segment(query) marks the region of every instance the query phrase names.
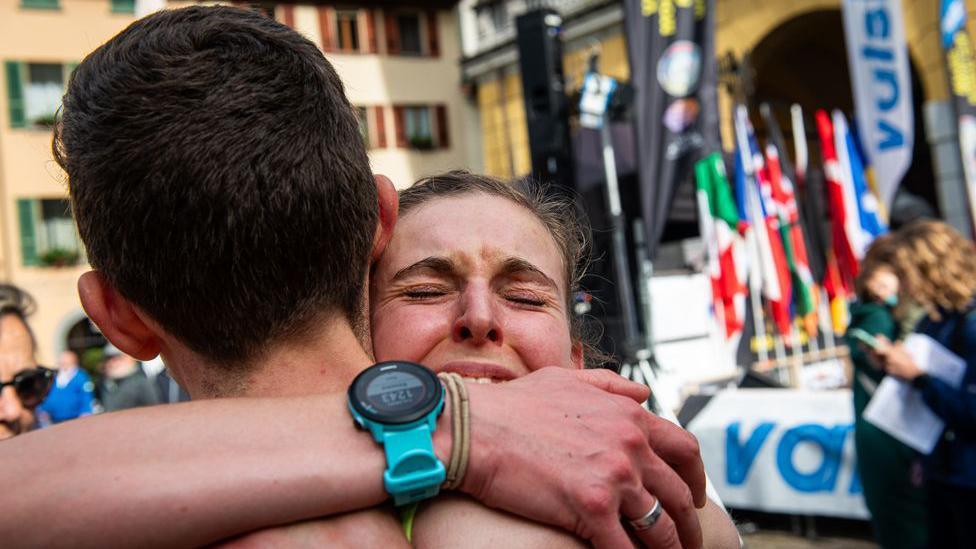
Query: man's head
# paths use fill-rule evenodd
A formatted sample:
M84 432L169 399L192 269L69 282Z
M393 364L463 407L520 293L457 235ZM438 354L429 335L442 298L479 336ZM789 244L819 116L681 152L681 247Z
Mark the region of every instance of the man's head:
M38 369L34 359L36 347L34 337L26 321L27 316L33 312L35 302L27 293L12 285L0 284L0 383L4 384L0 392L0 440L14 436L30 429L34 422L34 407L41 402L50 388L53 376L50 370Z
M313 324L333 314L362 327L363 286L377 224L377 195L356 118L337 75L314 44L285 26L256 13L225 7L193 7L157 13L135 22L87 57L70 79L54 144L55 154L68 175L74 213L92 265L99 274L80 283L81 299L92 317L113 341L136 358L147 359L160 349L117 326L163 330L209 362L230 367L248 363L276 344L305 334ZM133 307L112 310L116 296Z
M59 353L57 365L59 370L70 370L78 367L78 356L75 352L68 350Z

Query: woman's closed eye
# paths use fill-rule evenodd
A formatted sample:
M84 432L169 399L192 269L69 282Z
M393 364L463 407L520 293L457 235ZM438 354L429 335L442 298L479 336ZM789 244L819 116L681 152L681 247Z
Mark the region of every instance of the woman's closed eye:
M528 307L537 308L543 307L550 303L551 299L536 292L526 291L509 291L504 294L504 298L508 301L515 304Z
M449 288L437 285L419 285L407 287L401 291L402 295L408 299L414 301L419 301L430 300L445 296L450 292Z

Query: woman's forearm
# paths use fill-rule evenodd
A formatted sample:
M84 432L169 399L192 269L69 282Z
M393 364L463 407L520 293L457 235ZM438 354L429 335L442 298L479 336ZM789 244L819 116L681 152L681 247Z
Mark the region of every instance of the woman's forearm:
M384 454L366 433L355 430L345 407L345 394L299 398L277 399L224 399L134 410L91 417L20 436L0 444L0 481L1 491L0 536L6 546L53 546L68 540L79 546L184 546L198 545L262 527L374 506L387 498L382 485Z

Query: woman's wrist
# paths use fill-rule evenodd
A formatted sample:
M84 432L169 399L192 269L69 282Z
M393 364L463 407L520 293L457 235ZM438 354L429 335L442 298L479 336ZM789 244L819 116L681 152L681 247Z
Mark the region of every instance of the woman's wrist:
M916 389L921 390L927 385L930 378L928 374L923 372L910 380L911 385Z

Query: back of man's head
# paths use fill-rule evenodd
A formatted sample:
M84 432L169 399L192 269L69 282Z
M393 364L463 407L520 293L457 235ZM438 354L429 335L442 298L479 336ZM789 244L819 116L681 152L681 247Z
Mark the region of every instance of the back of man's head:
M157 13L135 22L87 57L70 79L54 144L55 154L68 175L74 213L92 265L118 291L186 345L213 362L230 365L251 360L271 343L300 334L327 313L344 314L354 325L360 322L363 285L377 216L377 198L357 120L338 77L316 46L290 29L257 13L226 7L194 7Z

